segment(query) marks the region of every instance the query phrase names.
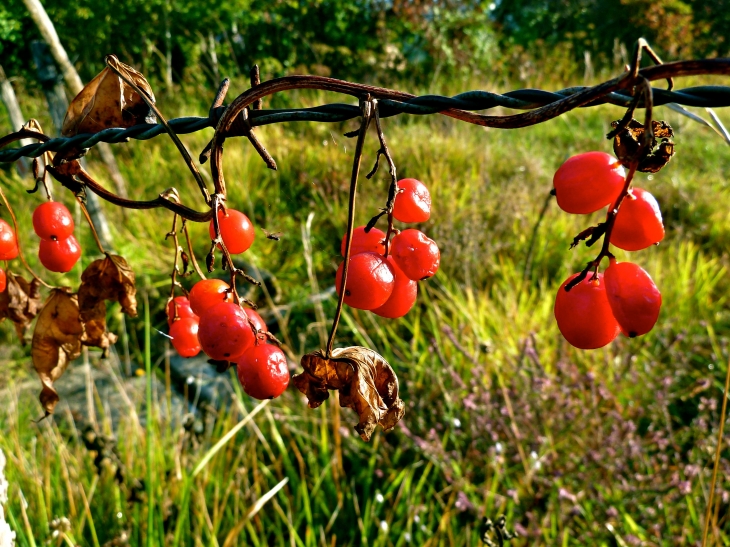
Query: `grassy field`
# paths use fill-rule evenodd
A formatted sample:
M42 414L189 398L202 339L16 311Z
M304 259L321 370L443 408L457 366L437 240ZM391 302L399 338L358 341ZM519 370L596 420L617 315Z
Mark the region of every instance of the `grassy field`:
M133 399L128 418L114 425L124 480L115 480L114 465L98 467L65 417L33 423L42 412L33 393L17 394L16 385L32 374L26 350L19 348L8 325L2 325L2 387L7 398L0 409L0 447L8 457L9 519L21 546L56 545L130 545L420 545L479 545L480 519L506 514L508 528L521 534L510 545L699 545L719 419L719 401L730 349L730 315L727 301L730 231L730 148L711 131L662 107L656 112L676 129L677 155L666 169L652 177L641 175L635 183L658 196L668 234L660 246L637 253L617 253L644 266L662 291L664 304L658 324L650 334L637 339L620 338L603 350L583 352L566 345L553 321L552 306L557 286L596 254L594 249L567 249L575 233L600 220L563 214L551 200L538 225L555 169L572 153L611 148L602 136L623 112L613 106L576 111L534 128L511 131L485 130L440 117L387 119L383 124L400 176L418 177L430 187L434 204L431 220L422 228L440 244L443 265L436 277L420 285L418 306L400 321L383 320L367 312L346 309L338 343L366 345L381 353L397 371L407 411L401 427L366 444L354 433L355 414L331 400L314 412L292 387L279 399L261 405L239 392L232 408L219 413L199 439L185 432L161 405ZM284 232L280 243L265 239L261 231L245 260L277 277L268 294L256 290L250 295L277 323L291 361L323 345L336 300L310 298L332 286L346 219L347 190L354 142L343 137L357 122L339 125L285 124L258 131L280 168L271 173L243 140L227 142L225 166L231 205L246 212L258 227ZM118 252L127 257L137 273L140 293L150 299L150 319L127 320L128 349L136 366L152 368L162 352L163 309L172 250L163 240L173 218L166 212L119 211L107 206ZM179 189L186 204L199 200L193 180L169 140L161 138L115 146L133 197L152 197L172 185ZM21 240L37 269L29 212L42 198L24 193L30 184L6 170L0 182L21 216ZM724 449L721 469L715 545L730 543L730 449ZM384 169L371 181L361 180L358 220L363 225L386 200L387 174ZM168 117L205 112L206 102L162 100ZM274 99L273 106L342 100L325 94L296 94ZM85 265L95 258L88 228L79 222ZM193 226L198 258L207 251L207 227ZM97 397L99 430L110 436L113 427ZM193 152L203 148L211 132L183 138ZM367 143L363 170L368 171L378 146L374 133ZM78 284L81 266L65 277L47 276L55 283ZM68 517L68 531L53 536L53 518ZM142 429L135 416L146 408L156 419ZM27 115L41 111L41 102L31 98L24 106ZM108 320L119 333L121 316L115 308ZM92 163L93 172L106 181L103 166ZM151 335L151 351L145 356L144 335ZM473 86L499 90L505 86L481 83ZM0 132L9 132L7 121L0 119Z

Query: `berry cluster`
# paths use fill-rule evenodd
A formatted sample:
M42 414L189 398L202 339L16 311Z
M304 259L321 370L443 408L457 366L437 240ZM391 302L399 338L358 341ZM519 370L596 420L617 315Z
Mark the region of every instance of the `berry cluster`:
M601 256L591 264L595 272L587 277L584 272L573 274L561 286L556 297L554 312L559 329L569 343L580 349L594 349L607 345L621 332L630 338L648 333L657 321L662 301L660 292L647 272L637 265L630 262L619 263L610 253L605 253L609 258L609 265L604 274L598 273ZM566 212L576 214L589 214L609 205L608 221L600 226L599 235L605 233L609 243L625 251L638 251L658 243L664 238L664 228L657 200L648 192L639 188L624 190L627 183L625 171L619 160L604 152L587 152L570 158L556 171L553 182L558 205Z
M18 256L19 250L15 233L10 226L5 220L0 219L0 260L11 260ZM0 269L0 292L4 292L6 285L6 275L4 270Z
M373 311L377 315L388 318L402 317L413 307L417 296L417 282L430 278L437 272L440 261L440 253L437 244L416 228L397 232L390 242L387 235L376 228L368 229L362 226L355 229L353 233L344 302L354 308ZM431 202L430 193L424 184L415 179L403 179L397 182L399 192L394 201L393 218L405 223L424 222L430 218ZM336 290L341 295L344 261L339 267L336 276ZM341 243L341 255L345 257L346 235Z
M47 201L36 208L33 214L32 220L35 233L41 238L38 255L41 262L47 270L61 273L70 271L79 259L81 255L81 248L73 234L74 228L74 221L68 209L61 202Z
M180 296L170 300L167 307L169 331L173 346L182 357L193 357L202 351L212 359L236 363L239 380L245 392L256 399L268 399L278 397L288 386L290 376L285 355L278 346L266 343L269 338L266 324L256 311L244 308L233 302L233 291L227 282L217 279L207 279L198 282L192 287L188 297ZM229 253L237 254L249 250L255 235L253 226L247 216L237 210L229 209L224 212L219 211L218 218L221 237ZM215 227L211 220L210 232L211 239L215 239Z

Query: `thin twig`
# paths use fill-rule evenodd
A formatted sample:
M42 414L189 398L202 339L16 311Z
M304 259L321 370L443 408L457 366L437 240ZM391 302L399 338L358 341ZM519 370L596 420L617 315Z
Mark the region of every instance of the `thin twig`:
M362 156L363 145L372 116L373 110L371 97L368 96L359 103L362 111L362 119L355 148L349 193L348 210L348 223L346 235L345 253L339 298L328 339L325 355L328 359L331 355L334 340L341 316L346 291L346 287L354 225L357 185Z
M197 274L203 281L206 277L199 265L196 259L187 227L187 225L184 218L182 227L186 240L189 253L189 257L194 268Z
M84 201L81 196L76 195L76 198L78 202L86 220L90 228L96 243L99 250L103 254L107 254L101 242L94 224L89 214Z

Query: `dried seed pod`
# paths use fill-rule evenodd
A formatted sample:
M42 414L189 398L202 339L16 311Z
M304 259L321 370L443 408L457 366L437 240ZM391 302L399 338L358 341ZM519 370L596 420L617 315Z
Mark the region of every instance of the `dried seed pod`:
M672 127L664 121L652 121L653 138L647 151L639 160L638 171L643 172L655 173L662 169L671 159L675 152L674 143L670 139L674 136ZM636 159L636 154L639 149L645 130L644 124L633 118L626 128L615 136L613 146L615 154L625 167L630 167L631 161ZM614 129L618 126L619 121L615 121L611 124Z

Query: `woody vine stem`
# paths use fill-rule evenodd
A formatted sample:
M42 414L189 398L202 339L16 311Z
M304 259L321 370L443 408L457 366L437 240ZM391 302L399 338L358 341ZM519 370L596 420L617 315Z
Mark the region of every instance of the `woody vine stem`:
M225 210L227 193L223 170L223 147L227 138L246 137L269 168L276 169L276 163L260 141L254 130L256 125L296 120L341 121L355 117L352 105L327 105L310 109L259 112L263 97L287 90L312 89L335 92L359 99L360 128L347 137L357 137L350 184L345 258L342 285L346 285L354 222L357 185L364 141L370 124L374 118L380 145L374 166L367 179L375 174L381 154L387 159L391 179L386 205L366 226L373 228L381 216L387 216L386 255L393 230L392 210L397 192L396 169L382 130L380 104L392 115L401 113L424 114L437 113L476 125L502 129L522 128L548 121L576 108L608 103L627 105L626 114L607 137L613 137L628 127L637 108L645 108L644 130L637 151L628 161L629 171L622 193L600 229L577 240L591 236L590 244L604 237L599 255L587 265L576 283L598 268L602 259L610 256L608 244L618 208L628 192L641 156L653 147L652 112L658 96L660 105L672 102L697 106L730 106L730 88L717 86L672 91L674 77L698 75L730 75L730 59L712 59L681 61L664 64L642 38L636 45L631 64L623 74L598 85L577 90L572 88L551 94L537 90L523 90L500 96L481 92L465 93L453 98L434 96L420 97L390 89L310 75L284 77L261 83L256 67L251 74L251 88L240 95L228 106L223 105L229 86L228 79L221 82L207 119L166 120L149 96L137 86L116 57L107 56L106 64L142 97L178 148L198 186L206 207L201 212L182 203L175 189L166 190L151 200L130 200L114 194L93 179L76 161L89 147L101 141L120 142L130 138L149 138L161 132L158 126L107 129L96 135L81 135L65 139L53 139L42 133L39 126L30 124L0 139L0 148L27 137L40 142L20 149L0 151L0 161L13 161L25 155L36 158L51 151L58 152L45 167L42 179L35 173L36 183L45 182L46 171L83 201L85 191L92 191L101 198L123 208L136 209L166 208L176 214L170 234L175 246L175 262L171 276L173 288L177 282L178 258L183 251L178 241L177 216L181 218L190 260L196 272L204 278L193 253L185 221L214 223L214 235L206 261L209 271L213 271L216 249L222 252L223 268L229 270L234 302L254 305L237 294L235 281L238 276L253 284L259 283L235 266L221 236L217 213ZM214 189L212 195L191 157L172 125L190 132L213 126L215 133L199 157L200 164L209 160ZM720 434L708 503L702 546L706 545L717 475L730 374L729 366L721 414ZM530 110L523 113L507 115L486 115L469 111L490 108L498 104ZM341 314L345 292L341 290L325 354L330 356ZM667 80L667 90L653 90L650 81ZM656 65L640 69L642 54L647 55Z

